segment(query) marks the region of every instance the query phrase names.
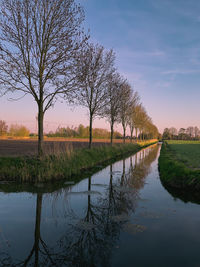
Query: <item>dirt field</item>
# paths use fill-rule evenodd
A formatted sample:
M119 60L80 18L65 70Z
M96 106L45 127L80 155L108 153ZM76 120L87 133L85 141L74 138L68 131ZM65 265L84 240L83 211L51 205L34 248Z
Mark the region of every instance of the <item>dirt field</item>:
M7 156L11 156L36 155L37 153L37 140L25 139L10 139L12 140L6 139L0 139L0 156L6 157ZM45 153L51 154L52 153L58 153L62 152L76 148L81 148L88 147L88 140L86 139L73 139L55 138L57 139L51 138L47 138L49 139L45 139L44 146ZM110 140L99 139L95 139L93 143L93 146L109 145ZM120 143L123 141L121 140L115 140L115 143Z

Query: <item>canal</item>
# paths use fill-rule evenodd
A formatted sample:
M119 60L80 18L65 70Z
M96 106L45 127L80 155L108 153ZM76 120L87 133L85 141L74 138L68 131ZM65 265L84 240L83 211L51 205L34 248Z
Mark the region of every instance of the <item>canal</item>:
M161 146L156 144L140 151L136 154L113 164L76 184L70 183L56 191L49 193L45 191L45 184L38 185L38 192L18 192L17 188L14 192L4 191L5 185L0 187L0 266L82 266L151 266L200 266L200 256L199 252L200 242L200 213L198 197L178 193L164 188L160 181L158 169L158 159Z

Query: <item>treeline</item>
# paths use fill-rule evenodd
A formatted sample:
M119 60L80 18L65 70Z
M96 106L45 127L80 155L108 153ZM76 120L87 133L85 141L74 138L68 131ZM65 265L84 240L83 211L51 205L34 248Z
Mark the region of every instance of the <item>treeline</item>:
M162 138L166 140L200 140L200 130L196 125L195 127L191 126L187 128L181 128L178 130L174 127L169 128L165 128L163 134Z
M58 127L55 132L51 131L47 134L45 134L45 136L50 137L60 137L81 138L89 138L89 126L85 127L81 124L77 127ZM21 137L36 136L36 134L30 132L28 128L23 125L12 124L9 128L8 126L4 120L0 120L0 136L6 136ZM105 139L109 139L110 137L110 133L108 130L100 128L94 128L93 131L93 137L96 138ZM116 139L122 138L122 134L114 130L113 137Z
M23 137L27 137L30 135L30 131L24 126L22 125L12 124L9 128L5 121L1 120L0 121L0 136L6 136Z
M45 136L52 137L65 137L84 138L89 138L89 126L85 127L81 124L77 127L65 127L67 128L62 127L58 127L56 131L54 132L50 132ZM108 130L100 128L94 128L93 131L93 138L108 139L110 138L110 133ZM116 131L114 131L113 136L114 138L119 139L117 138L122 138L122 134Z
M114 132L114 127L116 123L122 123L124 142L126 137L126 130L129 124L132 138L134 129L136 137L145 138L150 138L157 137L158 131L156 127L153 123L140 103L138 93L134 90L126 79L117 70L115 64L115 54L113 50L107 50L101 45L89 42L89 36L83 29L84 11L81 6L76 4L74 0L61 0L53 1L45 0L41 1L27 0L16 1L10 0L2 0L0 10L1 19L0 28L1 33L0 38L0 89L2 93L11 92L20 92L24 95L28 94L32 96L38 107L38 154L42 156L43 136L43 127L44 117L47 110L54 105L59 98L68 103L84 106L88 110L89 116L89 148L92 144L93 128L93 122L96 117L102 117L107 119L110 124L111 138L112 143Z

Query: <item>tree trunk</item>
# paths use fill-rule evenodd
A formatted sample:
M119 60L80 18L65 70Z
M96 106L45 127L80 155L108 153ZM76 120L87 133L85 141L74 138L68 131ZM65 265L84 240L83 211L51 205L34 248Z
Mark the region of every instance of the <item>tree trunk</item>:
M113 131L114 133L113 128L113 124L115 123L111 122L111 141L110 139L111 143L111 147L113 144Z
M44 105L40 104L38 106L38 155L39 157L42 156L43 152L43 121L44 117L43 106Z
M90 119L89 132L89 147L91 150L92 144L92 125L93 119L91 113L90 115Z
M136 133L136 143L138 141L137 134L137 128L135 129Z
M123 142L125 145L126 132L126 128L127 127L123 126Z
M133 132L134 128L132 126L130 130L131 134L131 144L132 142L133 136Z

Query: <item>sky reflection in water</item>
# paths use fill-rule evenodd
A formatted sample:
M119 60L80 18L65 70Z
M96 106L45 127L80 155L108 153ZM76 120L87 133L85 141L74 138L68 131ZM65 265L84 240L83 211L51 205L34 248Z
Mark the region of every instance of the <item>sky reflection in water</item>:
M155 145L139 152L133 156L115 163L90 177L81 181L77 184L68 186L52 193L0 193L0 266L39 266L175 266L198 266L200 262L198 250L200 243L199 222L200 224L199 205L194 203L182 201L174 192L169 193L160 183L157 165L160 147Z

